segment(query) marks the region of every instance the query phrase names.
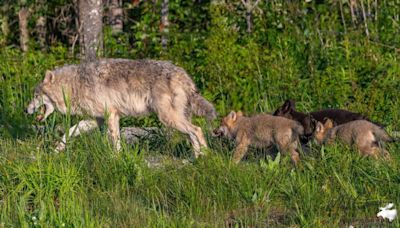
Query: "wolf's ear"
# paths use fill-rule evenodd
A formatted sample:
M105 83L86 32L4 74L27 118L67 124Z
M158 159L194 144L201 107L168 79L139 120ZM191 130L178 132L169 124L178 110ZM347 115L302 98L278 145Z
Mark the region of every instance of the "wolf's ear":
M310 114L311 123L315 126L316 126L318 121L311 115Z
M333 128L334 127L334 123L331 119L327 118L325 118L324 121L324 127L330 129L328 128Z
M55 79L54 73L51 71L47 70L45 74L45 77L43 82L46 83L53 83L54 81L54 77Z
M316 128L315 127L315 132L318 132L316 133L323 131L324 127L324 126L321 122L317 121Z
M282 107L282 112L286 113L291 111L291 110L295 108L295 102L292 100L286 100Z
M310 114L307 114L306 120L307 119L308 119L310 124L310 127L313 129L315 129L316 126L318 121Z
M228 117L234 121L236 121L237 115L238 114L234 111L231 111L228 115Z
M289 99L285 101L288 102L290 106L291 109L294 109L296 104L294 100Z

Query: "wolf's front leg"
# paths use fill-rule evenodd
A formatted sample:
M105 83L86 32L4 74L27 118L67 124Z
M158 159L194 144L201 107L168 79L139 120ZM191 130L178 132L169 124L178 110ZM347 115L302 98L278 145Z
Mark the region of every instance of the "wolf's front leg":
M236 164L238 164L244 156L245 155L250 144L250 140L244 135L242 136L238 136L240 137L236 140L237 142L237 146L234 152L233 157L233 162Z
M108 119L108 134L111 139L115 149L118 151L122 150L121 149L120 134L119 123L120 118L117 112L113 110L110 110L110 115Z
M99 126L99 125L101 121L99 120L82 120L77 124L73 126L69 129L68 136L70 137L74 137L79 135L82 133L90 131ZM61 141L59 142L58 143L55 149L58 152L60 152L64 150L66 146L67 140L67 136L65 133L62 137Z

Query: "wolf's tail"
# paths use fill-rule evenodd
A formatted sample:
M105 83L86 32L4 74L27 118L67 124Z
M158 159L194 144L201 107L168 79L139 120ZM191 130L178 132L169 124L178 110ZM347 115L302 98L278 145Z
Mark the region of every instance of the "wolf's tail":
M298 137L304 135L304 129L302 125L298 124L296 124L292 129L293 133L294 132L296 137Z
M217 113L213 105L204 98L197 92L193 92L190 97L189 100L190 105L191 107L191 111L196 115L205 117L210 121L216 118L217 117Z
M377 139L385 142L394 142L398 140L400 140L390 136L386 131L379 127L375 128L377 129L374 129L373 133Z

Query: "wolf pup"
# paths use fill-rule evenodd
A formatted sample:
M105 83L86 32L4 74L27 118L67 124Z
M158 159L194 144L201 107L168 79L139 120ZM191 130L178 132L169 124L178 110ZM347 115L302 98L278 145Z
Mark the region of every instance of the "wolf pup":
M329 144L333 143L337 139L348 145L355 145L359 151L362 155L371 156L377 159L381 152L385 156L383 157L389 158L389 154L388 151L380 147L380 142L394 142L395 140L387 134L385 130L378 126L368 121L364 120L357 120L346 123L335 127L331 119L326 119L324 124L320 122L317 123L316 130L314 136L315 140L320 144L324 143Z
M334 123L338 125L346 123L351 121L358 120L366 120L371 122L367 117L361 114L352 112L346 110L338 109L327 109L306 113L299 112L295 110L295 102L292 100L286 100L284 104L275 111L273 115L276 116L281 116L298 121L303 125L304 129L304 135L302 138L302 143L307 143L311 137L315 129L317 121L322 122L326 118L331 119ZM375 123L382 127L382 125Z
M252 145L258 147L267 147L274 145L283 153L289 152L292 160L295 166L299 160L298 145L298 136L303 134L303 127L295 121L287 119L282 117L278 117L266 114L260 114L250 117L244 117L241 111L237 112L231 111L227 116L223 118L218 128L213 131L215 136L224 136L235 140L237 145L233 156L233 160L235 163L239 163L245 154L249 146Z
M157 114L160 121L167 126L174 128L188 135L194 150L195 158L201 154L201 147L207 148L207 144L200 127L191 124L191 113L211 119L216 118L216 112L212 104L203 98L199 93L194 83L185 70L166 61L145 60L109 59L105 59L93 62L77 65L68 65L46 72L44 80L36 87L33 100L28 105L26 112L32 114L44 105L44 113L38 116L39 120L44 121L55 109L64 114L68 111L73 115L88 115L97 120L83 120L69 130L70 136L75 136L94 129L103 123L107 113L108 132L116 149L120 150L120 136L119 121L122 116L141 116L153 112ZM65 134L55 150L61 151L65 148L66 140Z

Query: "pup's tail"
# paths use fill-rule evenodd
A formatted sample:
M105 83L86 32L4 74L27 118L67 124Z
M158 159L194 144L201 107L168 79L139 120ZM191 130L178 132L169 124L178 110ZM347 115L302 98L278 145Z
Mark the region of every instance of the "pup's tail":
M292 129L293 132L295 137L298 137L304 135L304 130L303 126L299 124L295 124L293 128Z
M386 142L394 142L400 139L393 137L392 137L384 130L382 128L378 127L375 129L374 129L373 133L377 139L378 140Z
M196 115L205 117L210 121L216 118L217 117L217 113L213 105L209 102L196 91L192 93L189 99L189 102L191 107L191 111Z

